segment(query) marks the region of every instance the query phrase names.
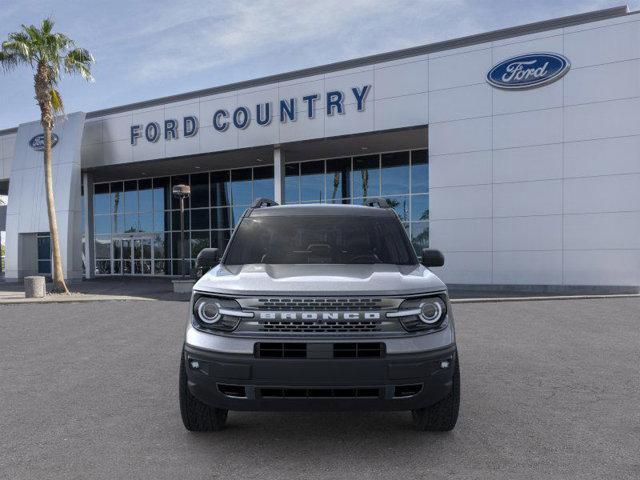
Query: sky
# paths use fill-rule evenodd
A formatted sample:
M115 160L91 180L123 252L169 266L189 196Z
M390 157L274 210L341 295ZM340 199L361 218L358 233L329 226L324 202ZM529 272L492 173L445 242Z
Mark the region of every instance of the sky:
M64 77L60 87L66 112L91 111L290 71L547 19L621 5L623 0L324 0L303 1L285 0L202 1L130 0L90 1L68 0L59 1L0 0L0 40L6 40L8 33L19 30L21 24L39 23L44 16L51 16L56 23L56 29L74 39L78 45L90 50L96 61L93 68L95 81L89 84L78 78ZM25 67L8 72L0 71L0 129L15 127L21 123L36 120L40 117L33 96L32 72ZM631 11L640 8L640 0L627 1Z

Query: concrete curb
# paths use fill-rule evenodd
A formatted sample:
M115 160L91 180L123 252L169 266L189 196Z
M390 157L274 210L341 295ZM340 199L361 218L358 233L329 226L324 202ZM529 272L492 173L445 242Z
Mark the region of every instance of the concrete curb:
M72 294L70 295L48 295L43 298L10 298L4 299L0 298L0 305L27 304L68 303L94 302L107 301L152 301L156 299L150 298L121 295L82 295Z
M556 296L545 296L523 297L510 297L482 298L452 299L450 303L458 303L462 304L469 303L497 303L508 302L543 301L570 300L599 299L635 298L640 298L640 294L615 294L607 295L604 294L600 295L578 295Z

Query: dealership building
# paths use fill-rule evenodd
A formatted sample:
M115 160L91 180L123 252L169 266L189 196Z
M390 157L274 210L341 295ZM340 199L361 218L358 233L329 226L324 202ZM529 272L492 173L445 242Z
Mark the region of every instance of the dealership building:
M449 284L538 287L556 289L577 288L637 292L640 285L640 16L621 6L446 41L98 111L70 113L56 124L52 154L55 198L64 272L71 279L120 276L170 276L180 273L180 213L171 186L187 183L191 188L185 219L187 255L193 260L204 246L224 248L238 219L256 197L269 197L280 203L362 203L367 197L384 197L399 215L416 250L427 246L444 251L447 265L434 270ZM6 230L5 280L52 271L42 163L42 129L37 121L0 132L0 195L9 195L6 207L0 207L0 229Z

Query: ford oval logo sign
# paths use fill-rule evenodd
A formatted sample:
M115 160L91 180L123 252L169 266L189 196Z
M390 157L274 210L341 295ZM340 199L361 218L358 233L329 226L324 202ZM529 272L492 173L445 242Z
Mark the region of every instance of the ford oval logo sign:
M45 147L44 134L39 134L31 138L29 144L34 150L39 151L44 151ZM51 133L51 147L53 148L58 142L59 138L55 133Z
M533 53L531 54L521 55L504 60L493 67L487 74L487 82L496 88L505 89L525 89L538 87L552 82L562 77L570 69L570 63L568 59L560 54L550 53Z

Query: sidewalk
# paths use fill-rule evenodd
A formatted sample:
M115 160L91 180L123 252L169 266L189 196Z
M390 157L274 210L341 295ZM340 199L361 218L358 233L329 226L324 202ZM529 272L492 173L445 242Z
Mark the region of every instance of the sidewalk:
M39 303L77 302L96 301L147 301L152 300L185 301L189 299L189 294L174 294L171 279L163 278L123 278L104 278L80 281L68 284L70 295L48 293L44 298L25 299L24 294L24 287L22 283L10 283L0 282L0 304ZM47 284L47 291L50 292L51 284Z

